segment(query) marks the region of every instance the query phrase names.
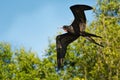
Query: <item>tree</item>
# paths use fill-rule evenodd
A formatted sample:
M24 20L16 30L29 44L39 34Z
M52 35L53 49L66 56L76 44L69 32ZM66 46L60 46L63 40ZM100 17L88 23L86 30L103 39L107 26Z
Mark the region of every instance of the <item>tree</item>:
M46 58L42 60L37 56L37 54L36 53L29 51L31 50L27 51L23 48L18 49L14 51L11 50L11 48L10 44L1 42L0 45L0 79L3 80L42 80L40 79L45 80L47 79L52 80L58 80L59 78L55 71L54 65L48 60L51 60Z

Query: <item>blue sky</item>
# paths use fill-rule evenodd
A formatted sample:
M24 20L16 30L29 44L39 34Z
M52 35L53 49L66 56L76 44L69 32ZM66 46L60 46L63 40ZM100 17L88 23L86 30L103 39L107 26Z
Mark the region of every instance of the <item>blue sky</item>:
M62 31L62 30L58 28L64 25L68 25L71 24L71 23L74 18L69 8L71 5L78 4L86 4L91 6L95 6L96 2L96 0L0 0L0 42L9 42L13 48L25 47L27 49L33 48L31 49L39 54L39 56L40 56L48 46L48 38L55 40L55 36L57 35L57 32ZM86 11L86 16L89 23L92 18L93 20L93 15L92 11Z

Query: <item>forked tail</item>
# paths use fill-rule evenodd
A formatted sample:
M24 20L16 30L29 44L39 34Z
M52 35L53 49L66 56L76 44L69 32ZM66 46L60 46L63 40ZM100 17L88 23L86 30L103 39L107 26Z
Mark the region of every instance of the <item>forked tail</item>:
M103 38L101 36L97 36L97 35L85 32L80 32L80 35L84 37L90 41L90 42L94 42L93 43L102 47L104 47L104 46L98 43L93 39L90 37L94 37Z

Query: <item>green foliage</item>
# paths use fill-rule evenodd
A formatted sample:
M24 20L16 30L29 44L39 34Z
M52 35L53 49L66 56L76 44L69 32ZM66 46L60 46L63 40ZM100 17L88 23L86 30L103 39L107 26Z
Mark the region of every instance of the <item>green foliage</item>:
M12 51L11 48L11 46L7 43L0 43L0 80L55 80L53 79L57 80L58 79L58 75L56 74L54 64L47 59L46 58L42 60L37 56L38 55L30 51L27 51L23 48L22 48L19 50Z
M120 80L120 40L120 12L120 0L98 0L97 3L98 1L96 8L95 7L94 12L96 15L95 19L96 18L87 28L87 32L93 33L103 37L100 39L94 38L96 41L104 45L104 48L98 46L86 40L85 38L81 37L68 46L64 64L64 69L57 73L55 69L56 69L56 47L55 43L51 43L48 45L48 49L46 49L46 51L45 58L41 59L38 57L36 53L30 51L27 51L23 48L16 50L12 51L11 48L10 44L6 43L0 43L0 80Z

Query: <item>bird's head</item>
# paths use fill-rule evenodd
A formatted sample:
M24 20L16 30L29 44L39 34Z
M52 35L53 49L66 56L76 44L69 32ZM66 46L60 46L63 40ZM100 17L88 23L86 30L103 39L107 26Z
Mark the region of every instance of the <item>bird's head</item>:
M68 30L68 26L64 25L63 28L63 29L66 33Z

